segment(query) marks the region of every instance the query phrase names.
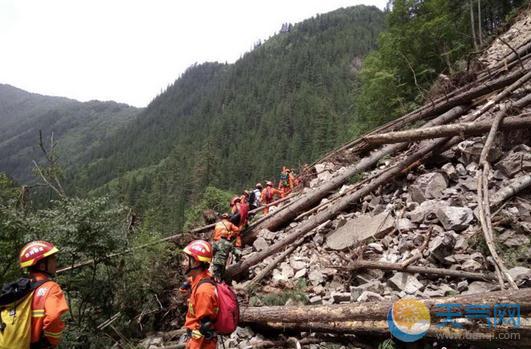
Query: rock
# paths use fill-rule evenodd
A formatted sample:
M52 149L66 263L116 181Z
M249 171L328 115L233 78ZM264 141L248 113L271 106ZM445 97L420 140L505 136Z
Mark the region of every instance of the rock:
M396 223L396 229L400 231L408 231L413 230L417 228L417 224L412 223L408 218L400 218L402 219L398 219Z
M254 241L253 246L256 250L257 251L262 251L268 248L269 246L268 241L267 243L266 239L261 236Z
M514 175L523 170L523 171L530 172L531 170L531 147L520 145L513 149L508 155L494 166L499 170L505 175L510 178L514 177Z
M274 269L272 278L273 280L278 282L287 281L288 279L284 276L280 270L276 269Z
M457 286L457 290L460 292L462 292L468 289L468 282L467 280L463 280L463 281L458 282Z
M446 232L445 234L437 236L429 242L429 246L430 256L431 256L441 263L444 263L446 257L453 253L456 241L452 234Z
M478 271L482 269L482 264L472 259L468 259L470 260L466 260L462 265L462 269L466 271L471 271L473 272Z
M271 231L267 229L261 229L258 235L266 240L271 242L272 241L277 237L277 233Z
M292 267L288 264L286 263L282 263L281 266L281 270L283 278L284 279L286 280L294 276L294 271Z
M435 214L438 208L447 206L446 202L442 201L428 200L423 202L417 207L412 211L407 214L407 215L413 223L421 223L425 221L434 223L437 221L437 217Z
M467 177L467 178L459 180L459 184L460 186L465 188L466 190L476 192L477 190L477 180L473 177Z
M390 285L399 291L404 291L409 294L414 294L416 291L421 289L424 285L417 280L413 275L406 273L399 272L392 276L389 280Z
M336 250L341 250L352 246L357 243L362 242L372 237L381 238L393 229L394 225L394 219L389 213L385 212L372 217L369 215L363 215L349 221L343 226L327 236L326 243L328 248Z
M370 248L378 253L383 253L383 246L381 244L377 243L370 243L366 246L369 248Z
M324 277L322 273L320 271L316 270L313 271L308 274L308 278L312 284L312 285L316 285L320 284L324 281Z
M423 297L426 298L444 297L445 293L445 291L440 289L436 289L434 290L430 289L426 289L423 293Z
M503 244L509 247L518 247L524 245L526 245L530 243L530 239L526 236L522 234L516 234L511 237L512 238L506 239L503 243Z
M531 278L531 269L524 267L519 266L511 268L508 272L516 283L526 280L530 280Z
M473 211L467 207L448 206L446 207L439 207L436 212L437 217L442 224L446 230L451 230L460 231L466 229L471 221L473 220Z
M333 301L333 303L348 302L351 300L351 293L347 292L332 292L331 294L331 298Z
M381 301L384 300L384 297L376 293L369 291L363 291L356 301L359 302L377 301Z
M489 283L481 281L475 281L471 283L470 283L467 291L462 294L472 294L479 293L488 292L491 285Z
M320 304L322 301L322 296L318 295L314 296L309 299L310 304Z
M463 164L459 163L456 166L456 171L459 176L465 176L467 175L467 171Z
M238 326L235 331L237 336L240 338L250 338L254 336L254 331L251 329L247 327L240 327Z
M457 171L453 164L452 163L448 163L444 165L441 168L446 174L449 179L453 181L457 181L459 176Z
M455 250L459 250L463 251L467 249L468 247L468 239L463 236L459 236L456 241L456 243L454 247Z
M447 188L448 184L446 176L441 173L437 172L433 172L419 176L415 181L414 184L409 187L409 192L413 201L421 203L429 199L438 199L442 197L443 191Z
M325 288L321 285L316 285L318 286L314 286L312 289L315 294L321 295L325 292Z
M324 182L329 181L332 177L333 176L331 172L327 171L323 171L317 175L317 179L320 181Z
M290 264L293 269L297 271L298 270L300 270L306 267L306 262L298 260L292 258L291 260L290 258Z
M303 277L307 274L307 270L308 269L304 268L299 270L295 273L294 278L294 279L298 279Z

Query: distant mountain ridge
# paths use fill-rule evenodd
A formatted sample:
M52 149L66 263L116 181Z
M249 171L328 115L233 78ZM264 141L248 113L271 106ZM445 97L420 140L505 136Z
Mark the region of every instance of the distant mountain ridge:
M115 130L131 120L141 110L127 105L114 102L103 102L97 101L81 102L63 97L46 96L30 92L5 84L0 84L0 171L5 172L17 180L23 182L29 182L33 181L32 170L32 160L39 161L43 159L42 153L39 148L39 130L42 131L46 143L53 132L58 145L58 153L66 166L85 158L92 148L111 135Z

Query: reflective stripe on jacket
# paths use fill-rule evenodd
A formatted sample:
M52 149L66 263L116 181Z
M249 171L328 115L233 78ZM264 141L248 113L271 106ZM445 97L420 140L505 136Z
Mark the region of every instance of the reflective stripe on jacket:
M50 280L35 289L33 296L32 308L31 342L36 343L40 341L42 336L54 347L61 342L63 331L65 327L64 323L60 317L69 310L63 291L56 282ZM48 280L47 275L40 273L31 273L31 277L37 281Z

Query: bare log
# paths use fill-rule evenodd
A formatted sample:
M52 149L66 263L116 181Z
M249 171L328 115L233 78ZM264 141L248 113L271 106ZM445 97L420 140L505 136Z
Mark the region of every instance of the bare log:
M385 320L393 302L389 301L327 305L287 306L247 307L241 309L241 315L240 319L242 323L255 323L272 322L295 323L320 322L332 322L362 320ZM423 301L432 314L445 311L443 307L438 307L437 304L456 304L451 311L466 314L465 307L472 304L485 304L490 305L508 303L519 303L521 315L531 314L531 288L526 289L498 291L448 297L427 299Z
M443 96L399 118L377 128L369 132L362 137L356 139L327 154L323 157L315 162L312 166L318 163L323 162L333 155L344 150L365 144L364 137L369 135L398 130L411 123L443 113L460 104L466 104L477 98L500 89L512 83L525 74L526 70L517 70L509 74L500 77L490 82L471 84L464 86L447 96ZM524 47L522 52L526 52L531 49L531 42L529 47ZM483 77L491 77L486 72Z
M494 328L490 328L480 325L474 325L461 329L453 328L449 326L439 328L435 326L430 327L424 338L444 342L477 343L504 343L503 349L516 348L521 348L531 346L531 328L527 327L518 328L503 326L498 326ZM364 335L374 337L383 337L387 338L390 336L389 327L386 321L343 321L341 322L324 322L292 323L268 322L266 326L277 331L294 332L310 332ZM519 336L511 336L502 340L496 338L505 338L507 333L517 333Z
M531 174L526 174L528 175L523 175L516 178L512 180L509 184L505 186L493 195L491 202L491 208L496 208L500 206L504 201L520 192L521 191L531 186Z
M478 211L481 225L485 240L491 254L493 260L496 266L497 273L501 289L505 289L503 279L499 276L503 275L513 289L518 289L518 287L513 279L504 263L502 258L498 255L494 241L494 236L490 208L488 185L488 176L490 172L490 165L487 158L489 153L499 126L504 117L506 116L507 106L504 106L501 111L495 118L481 153L479 163L481 170L478 174L478 186L477 191ZM519 82L527 78L531 77L531 72L517 81Z
M460 270L454 270L443 268L437 268L417 266L408 266L404 267L401 263L390 263L373 261L359 260L347 267L348 270L369 269L389 270L400 271L410 273L415 273L435 275L440 276L485 281L491 281L496 279L494 275L471 272L468 272Z
M368 136L364 139L369 143L374 144L388 144L404 142L413 142L425 139L442 138L450 136L468 135L478 135L483 134L489 131L492 125L492 121L483 121L481 122L472 122L430 127L411 130L379 134ZM501 130L527 127L531 127L531 116L526 117L512 117L503 120L500 125Z

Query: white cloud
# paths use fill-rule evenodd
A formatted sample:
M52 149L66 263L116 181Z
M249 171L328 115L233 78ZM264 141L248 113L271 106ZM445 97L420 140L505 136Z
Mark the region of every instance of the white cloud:
M0 83L7 83L36 93L64 96L84 101L92 99L114 100L138 106L144 106L193 63L209 61L234 62L260 39L266 39L278 31L283 22L297 23L316 14L362 3L384 7L387 0L362 1L350 0L270 0L266 1L234 0L219 1L211 0L182 1L170 0L0 0L0 38L2 52L0 56Z

